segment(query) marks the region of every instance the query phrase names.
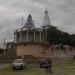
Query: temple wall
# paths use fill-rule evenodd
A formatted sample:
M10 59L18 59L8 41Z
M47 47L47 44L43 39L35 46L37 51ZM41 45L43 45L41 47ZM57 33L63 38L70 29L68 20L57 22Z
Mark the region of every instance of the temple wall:
M60 51L59 49L54 49L56 48L52 49L51 47L47 48L45 48L45 47L38 44L29 44L25 46L23 45L17 45L16 50L16 52L17 56L30 55L31 55L38 58L43 57L52 57L50 56L55 57L62 57L60 56L64 57L68 56L66 57L71 56L72 56L75 51L75 50L71 49L66 49L65 47L65 49Z
M39 45L30 44L26 46L22 45L18 45L16 49L16 52L17 56L30 55L31 55L35 57L44 57L45 56L43 47Z

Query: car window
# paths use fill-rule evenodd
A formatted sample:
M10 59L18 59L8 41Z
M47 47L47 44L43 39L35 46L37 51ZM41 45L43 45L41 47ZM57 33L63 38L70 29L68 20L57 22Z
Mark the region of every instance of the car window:
M13 62L18 63L23 63L23 60L16 60Z

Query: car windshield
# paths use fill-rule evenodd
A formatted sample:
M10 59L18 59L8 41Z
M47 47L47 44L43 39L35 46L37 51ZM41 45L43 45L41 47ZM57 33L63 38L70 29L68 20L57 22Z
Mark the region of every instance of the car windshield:
M22 59L18 59L13 62L17 63L23 63L23 60Z

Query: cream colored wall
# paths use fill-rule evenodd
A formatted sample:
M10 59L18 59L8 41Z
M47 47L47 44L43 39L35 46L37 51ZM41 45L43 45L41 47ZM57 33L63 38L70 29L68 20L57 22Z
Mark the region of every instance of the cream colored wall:
M17 56L28 55L33 55L35 57L40 57L44 56L43 51L44 50L42 46L38 45L34 45L30 44L26 46L20 45L18 45L16 49L17 53L16 51L17 55Z

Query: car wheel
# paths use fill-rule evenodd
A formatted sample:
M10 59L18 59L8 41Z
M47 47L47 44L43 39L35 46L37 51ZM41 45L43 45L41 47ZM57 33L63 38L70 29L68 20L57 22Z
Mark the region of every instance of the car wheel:
M24 69L22 65L21 70L23 70Z
M14 70L17 68L13 67L13 71Z

